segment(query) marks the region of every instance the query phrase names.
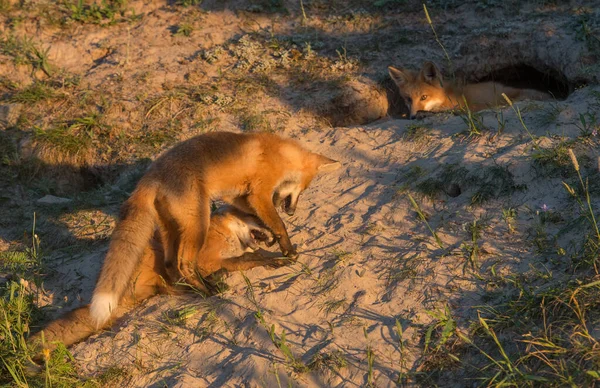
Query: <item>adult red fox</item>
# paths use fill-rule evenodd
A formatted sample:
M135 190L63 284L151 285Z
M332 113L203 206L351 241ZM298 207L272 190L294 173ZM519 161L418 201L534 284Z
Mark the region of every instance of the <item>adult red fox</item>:
M61 341L67 346L83 340L103 328L108 327L113 319L122 315L134 305L156 294L173 294L180 293L185 289L175 285L166 272L163 246L160 235L157 231L145 249L138 267L127 282L127 290L121 298L119 308L112 310L109 319L99 327L93 322L88 305L76 309L52 322L43 329L46 347L52 349L54 341ZM222 270L230 271L245 270L263 265L279 266L285 263L285 259L268 259L255 252L260 242L268 244L274 242L274 237L269 230L264 227L256 217L229 207L212 214L208 232L207 247L196 260L197 268L204 277ZM41 343L41 332L34 335L29 339L30 343Z
M214 132L196 136L178 144L154 161L122 208L120 221L113 232L109 248L90 304L90 313L97 326L102 326L111 316L154 232L158 228L165 250L166 271L173 278L180 275L200 289L205 286L195 278L195 258L203 255L201 250L205 249L210 220L211 200L220 199L258 217L274 234L283 254L291 258L297 257L284 224L277 212L276 205L281 205L286 213L293 214L300 194L310 183L316 174L339 168L340 163L318 154L307 151L295 141L266 133L245 133Z
M512 100L532 99L537 100L547 100L553 98L550 94L535 90L510 87L496 82L489 82L461 85L443 79L441 73L433 62L425 62L419 73L408 70L388 67L390 76L397 85L404 100L410 111L410 118L414 119L418 111L426 111L437 112L465 107L465 103L471 111L477 111L495 106L502 105L506 102L502 96L503 92Z

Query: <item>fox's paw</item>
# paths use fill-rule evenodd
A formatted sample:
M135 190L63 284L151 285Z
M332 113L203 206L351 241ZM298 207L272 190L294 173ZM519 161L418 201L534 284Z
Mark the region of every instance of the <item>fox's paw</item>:
M272 246L276 243L276 239L274 239L265 243L267 247L271 247Z
M249 246L255 250L259 249L258 248L258 243L263 243L269 247L273 245L276 241L274 234L268 229L264 228L256 229L252 229L250 233L254 243L255 247L251 245Z
M285 256L291 260L296 261L299 256L298 252L293 248L290 250L285 250L282 252L284 256Z

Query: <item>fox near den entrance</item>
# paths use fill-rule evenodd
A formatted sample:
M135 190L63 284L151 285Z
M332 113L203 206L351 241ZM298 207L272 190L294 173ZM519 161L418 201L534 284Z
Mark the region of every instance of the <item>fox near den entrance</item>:
M522 100L526 99L539 100L548 100L553 98L550 94L532 89L510 87L497 82L485 82L461 85L445 79L435 64L429 61L424 63L419 72L403 69L398 69L392 66L388 67L389 75L398 87L401 95L410 112L410 118L415 119L418 111L438 112L467 107L472 111L477 111L504 104L503 94L507 95L511 100Z

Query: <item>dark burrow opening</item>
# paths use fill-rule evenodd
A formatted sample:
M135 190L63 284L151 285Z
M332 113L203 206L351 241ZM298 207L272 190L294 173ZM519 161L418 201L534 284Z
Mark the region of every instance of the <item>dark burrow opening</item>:
M556 70L550 69L543 71L538 70L531 66L524 64L520 64L513 66L505 67L492 71L486 76L474 81L479 82L495 81L510 87L533 89L549 93L559 100L566 99L573 89L565 75Z
M532 66L525 64L516 64L518 65L503 67L492 71L480 78L474 79L467 74L463 74L457 73L457 79L465 79L470 83L475 83L491 81L498 82L510 87L534 89L547 92L554 96L557 100L563 100L573 91L574 85L568 81L567 77L562 72L552 69L541 71ZM393 118L408 118L408 110L399 92L397 87L388 76L381 83L387 94L389 105L388 114Z

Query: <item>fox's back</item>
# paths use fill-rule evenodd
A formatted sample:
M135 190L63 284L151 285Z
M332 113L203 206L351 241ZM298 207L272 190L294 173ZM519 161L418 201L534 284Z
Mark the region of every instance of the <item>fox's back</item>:
M502 94L507 92L507 87L499 83L489 81L491 82L484 82L473 84L468 84L464 89L464 94L471 109L479 110L504 104L505 100L503 99Z
M258 133L245 134L226 132L214 132L196 136L178 144L158 158L151 167L140 183L152 185L158 183L162 188L175 193L183 193L200 184L212 196L241 193L245 192L251 183L265 175L276 176L281 175L291 168L289 159L301 159L303 149L294 142L272 134ZM294 158L289 158L290 154L299 154Z

